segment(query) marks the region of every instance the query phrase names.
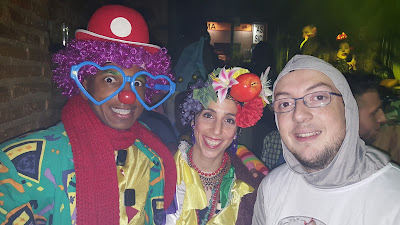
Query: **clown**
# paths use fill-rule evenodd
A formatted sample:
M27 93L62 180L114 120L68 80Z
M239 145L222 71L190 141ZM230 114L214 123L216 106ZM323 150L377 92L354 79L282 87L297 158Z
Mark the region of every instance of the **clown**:
M135 10L120 5L109 5L100 8L92 15L87 30L80 29L76 31L76 36L65 48L53 56L54 68L53 73L55 83L69 99L62 112L62 122L46 130L41 131L1 144L2 180L8 180L11 185L0 185L2 196L2 212L0 216L0 223L12 224L24 221L28 224L162 224L165 219L164 208L168 208L173 198L176 180L176 168L171 153L154 134L136 120L144 109L152 110L168 98L176 89L170 69L170 58L165 49L149 43L148 28L142 16ZM160 102L152 102L154 94L162 94Z
M355 56L353 53L351 56L351 60L348 60L350 55L351 48L348 41L347 36L343 31L342 34L339 34L336 39L338 42L338 49L336 55L336 60L333 64L338 70L344 74L347 73L357 70L356 65L356 61Z

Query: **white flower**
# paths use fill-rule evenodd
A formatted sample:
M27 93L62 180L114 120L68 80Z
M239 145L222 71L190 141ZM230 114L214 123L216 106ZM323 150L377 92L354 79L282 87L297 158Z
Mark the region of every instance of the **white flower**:
M268 76L270 69L270 67L268 67L264 73L262 73L260 78L262 86L262 90L260 94L260 97L268 104L270 104L267 97L272 95L272 91L269 89L271 86L270 82L272 81L270 80L268 80Z
M212 85L214 89L217 93L218 97L220 103L222 103L224 99L225 99L229 88L230 88L234 85L240 83L235 79L233 77L234 73L241 68L235 68L231 69L228 73L225 69L223 67L219 74L218 78L214 78L213 81Z

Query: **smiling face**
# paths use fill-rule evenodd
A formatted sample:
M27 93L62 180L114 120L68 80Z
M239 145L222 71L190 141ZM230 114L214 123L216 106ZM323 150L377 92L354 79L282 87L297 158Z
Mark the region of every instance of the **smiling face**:
M348 43L344 42L339 45L339 48L337 54L337 58L340 59L347 59L348 56L350 52L350 47Z
M292 111L284 113L277 113L278 125L281 136L283 141L286 146L307 171L311 172L320 170L329 165L336 155L344 139L346 132L344 103L340 96L331 95L331 101L328 105L318 108L307 108L301 99L296 101L296 106ZM325 91L339 93L332 81L327 76L320 72L315 70L297 70L287 74L279 80L275 88L274 95L275 100L286 98L300 98L309 93L320 91Z
M100 105L97 105L89 101L90 106L96 115L105 125L118 130L125 130L130 128L141 114L144 108L137 99L131 104L124 104L118 99L118 95L115 95L112 99ZM121 85L123 81L123 77L115 70L107 70L103 71L99 70L95 75L87 77L82 84L91 95L94 98L98 101L103 100L117 90ZM135 87L141 98L144 99L145 91L145 77L139 76L135 81ZM134 66L128 69L122 69L126 76L132 76L136 73L143 70L137 66ZM126 90L133 93L129 82L127 82L123 90ZM86 100L87 98L83 93L82 95Z
M360 123L360 127L359 132L360 136L366 143L370 145L374 142L382 124L386 123L386 118L382 109L382 105L381 101L377 92L372 90L365 93L360 96L356 97L359 110L360 117L359 119Z
M237 130L237 127L235 122L237 111L237 107L234 101L226 99L221 103L211 101L208 108L203 110L195 116L195 120L194 133L196 141L193 147L193 158L214 160L215 159L222 159L224 151L229 147L233 140Z

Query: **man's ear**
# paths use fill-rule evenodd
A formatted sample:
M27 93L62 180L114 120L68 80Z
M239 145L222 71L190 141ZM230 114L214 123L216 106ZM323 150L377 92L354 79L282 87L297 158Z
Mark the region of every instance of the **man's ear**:
M86 78L85 78L83 82L82 81L82 85L87 91L88 89L87 90L88 82ZM80 90L80 95L86 100L88 100L88 97L81 91Z
M312 29L312 33L315 35L317 32L317 27L315 27Z

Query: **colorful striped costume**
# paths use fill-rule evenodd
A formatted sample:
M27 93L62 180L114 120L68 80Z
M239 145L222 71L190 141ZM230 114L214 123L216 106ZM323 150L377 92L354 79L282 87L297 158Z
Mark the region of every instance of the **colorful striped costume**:
M254 169L265 175L267 175L269 172L268 168L248 149L244 146L242 145L238 145L236 153L249 170L249 171L253 169Z

